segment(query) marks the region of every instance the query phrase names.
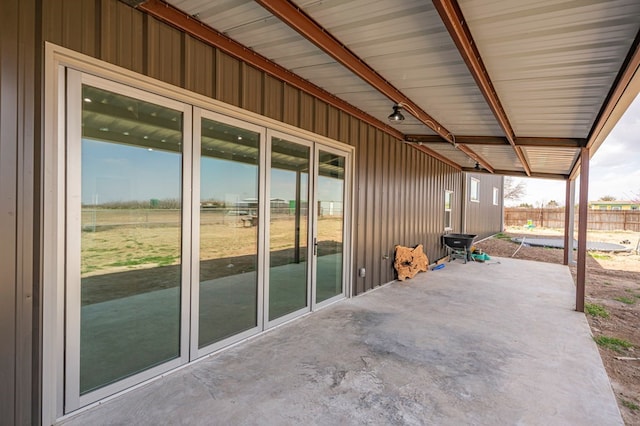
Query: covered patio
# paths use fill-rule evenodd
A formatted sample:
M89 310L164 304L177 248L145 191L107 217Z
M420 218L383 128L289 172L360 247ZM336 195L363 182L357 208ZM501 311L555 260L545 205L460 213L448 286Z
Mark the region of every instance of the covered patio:
M486 263L448 263L444 269L418 275L415 279L403 283L395 282L359 297L338 302L316 313L277 328L272 331L190 365L177 372L146 383L122 397L109 399L61 423L66 425L103 424L322 424L583 424L616 425L623 424L614 396L584 315L574 311L574 286L567 266L510 259L496 258Z

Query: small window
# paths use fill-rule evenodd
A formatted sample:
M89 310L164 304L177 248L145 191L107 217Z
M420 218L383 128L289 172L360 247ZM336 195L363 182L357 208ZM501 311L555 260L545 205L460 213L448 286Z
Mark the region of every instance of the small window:
M498 206L499 204L499 200L500 192L498 188L497 187L493 187L493 204L494 206Z
M480 200L480 194L479 179L473 178L471 178L470 189L470 200L473 202L479 202Z
M445 230L452 230L452 213L453 191L445 191L444 210L444 226Z
M621 207L619 206L614 206L613 205L612 210L621 210Z

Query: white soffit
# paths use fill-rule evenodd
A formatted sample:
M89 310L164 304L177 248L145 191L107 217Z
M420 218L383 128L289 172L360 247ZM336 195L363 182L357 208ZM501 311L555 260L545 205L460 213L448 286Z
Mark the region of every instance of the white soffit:
M587 137L589 132L637 33L640 14L640 0L545 0L541 1L519 0L502 1L488 0L459 0L460 6L489 74L517 136Z
M517 156L513 148L509 145L484 145L475 144L467 146L483 158L487 160L492 167L497 170L524 171L524 169Z
M399 124L388 123L387 117L392 111L393 102L360 78L354 75L350 71L253 1L241 0L224 0L215 2L199 0L172 0L168 2L189 15L194 15L205 24L307 80L342 99L372 116L404 133L435 134L431 129L405 112L405 121Z
M475 161L469 157L463 152L449 143L441 142L443 143L419 143L417 144L422 145L435 152L451 160L459 165L464 168L471 168L475 166Z
M570 173L572 166L580 154L580 148L554 148L552 153L548 147L522 147L523 152L533 171L539 173L564 174L568 175Z
M401 1L397 2L362 0L345 1L331 0L293 0L298 6L365 62L454 134L502 136L503 133L440 18L432 3L421 0Z

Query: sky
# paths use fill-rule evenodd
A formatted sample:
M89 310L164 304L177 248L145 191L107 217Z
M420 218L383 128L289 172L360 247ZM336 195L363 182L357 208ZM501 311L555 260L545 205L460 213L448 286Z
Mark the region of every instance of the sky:
M611 195L620 200L628 200L636 194L640 195L640 95L638 95L621 118L617 124L591 159L590 166L588 197L590 201L595 201L604 196ZM519 200L506 202L506 206L526 203L536 206L545 205L551 200L555 200L561 205L565 205L565 194L566 182L560 181L528 178L524 179L514 178L514 182L524 182L526 186L526 195ZM576 203L578 199L579 185L576 183Z

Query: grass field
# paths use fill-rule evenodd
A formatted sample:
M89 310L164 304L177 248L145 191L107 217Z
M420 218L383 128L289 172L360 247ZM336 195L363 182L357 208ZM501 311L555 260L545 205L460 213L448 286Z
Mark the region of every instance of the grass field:
M181 263L181 245L180 210L142 209L131 210L117 209L109 210L83 210L82 215L81 258L81 278L130 270L153 268ZM239 217L226 215L222 212L208 213L201 215L200 238L200 259L204 261L254 255L257 251L258 226L247 226ZM280 215L273 218L270 227L271 240L270 245L271 250L280 251L294 249L294 216ZM319 230L318 241L342 242L342 217L333 216L319 219ZM304 223L301 223L301 235L305 232Z

